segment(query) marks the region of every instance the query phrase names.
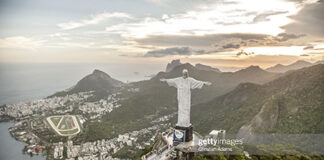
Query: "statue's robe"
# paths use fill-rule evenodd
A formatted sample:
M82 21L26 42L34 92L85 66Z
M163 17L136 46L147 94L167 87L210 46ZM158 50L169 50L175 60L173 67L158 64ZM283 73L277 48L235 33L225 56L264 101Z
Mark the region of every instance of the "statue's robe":
M179 126L184 127L188 127L191 125L190 120L191 93L191 89L202 88L205 82L197 80L193 79L195 78L187 77L189 78L177 77L179 78L170 79L166 79L166 81L168 84L169 85L177 88L178 111L178 121L176 125Z

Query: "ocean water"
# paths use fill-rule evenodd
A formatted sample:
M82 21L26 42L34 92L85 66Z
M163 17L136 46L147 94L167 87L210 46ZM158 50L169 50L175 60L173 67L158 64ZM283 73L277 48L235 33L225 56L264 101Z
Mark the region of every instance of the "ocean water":
M62 64L58 63L52 64L29 64L7 63L0 63L0 105L7 104L11 104L20 102L24 102L46 97L56 92L69 88L74 85L85 76L91 73L95 69L99 69L105 72L114 78L125 82L140 81L138 80L148 79L152 75L164 70L164 64Z
M11 136L8 131L8 128L12 126L14 124L11 122L2 122L4 123L0 123L0 159L3 160L45 160L46 158L47 157L40 155L30 157L32 156L25 154L24 155L22 151L24 147L27 144L17 141L12 137Z

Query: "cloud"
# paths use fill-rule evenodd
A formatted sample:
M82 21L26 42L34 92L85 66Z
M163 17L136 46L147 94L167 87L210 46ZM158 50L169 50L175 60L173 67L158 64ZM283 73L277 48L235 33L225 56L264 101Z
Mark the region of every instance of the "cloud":
M252 23L256 23L266 21L270 21L269 17L272 16L276 15L285 14L289 12L287 11L269 11L271 12L266 12L259 14L255 16Z
M288 33L299 33L310 35L314 37L324 38L324 1L322 0L315 3L313 3L305 5L296 15L289 17L294 20L292 23L282 26L283 29Z
M62 33L58 32L57 33L49 34L48 36L53 39L57 39L65 41L71 40L70 34L66 33Z
M305 4L309 4L318 2L320 0L287 0L285 1L292 2L293 2L300 5Z
M225 49L239 49L240 47L240 45L238 44L234 44L231 43L221 46Z
M49 34L50 37L60 37L70 35L66 33L58 33L60 32L57 33Z
M252 52L246 52L243 50L242 50L235 55L237 56L244 56L242 55L247 56L253 55L256 53Z
M237 49L243 47L270 46L287 46L296 45L292 42L290 42L287 40L296 39L301 37L304 35L299 35L282 33L277 35L278 36L273 36L265 34L241 33L233 33L229 34L219 34L197 35L154 35L143 38L134 39L137 44L142 45L167 47L176 46L186 46L199 48L207 50L216 49Z
M181 9L189 9L203 7L210 5L217 4L234 4L238 3L231 0L176 0L178 1L170 0L145 0L147 1L154 4L162 6L166 6L169 8L176 7L174 8Z
M29 38L21 36L16 36L14 37L0 38L0 48L7 48L24 49L35 49L41 47L44 41L40 40L36 40L32 38Z
M314 49L314 46L307 46L302 49L304 50L310 50Z
M316 46L310 45L305 47L304 46L303 50L309 50L316 51L320 51L324 50L324 48L320 48Z
M300 35L292 34L285 33L282 33L278 34L275 38L276 40L282 42L282 41L286 41L292 39L298 39L298 38L306 36L305 34L298 34Z
M171 45L180 46L190 46L203 47L207 47L222 46L226 45L231 41L240 43L243 39L243 41L249 40L253 40L257 41L266 39L271 36L264 34L241 33L233 33L231 34L219 34L197 35L155 35L149 36L145 38L139 38L134 40L139 44L146 45L167 46L173 46Z
M77 22L73 21L72 21L65 23L61 23L57 25L59 27L64 30L68 30L78 28L83 27L88 25L97 24L108 19L117 18L124 18L128 19L132 18L132 16L126 13L116 12L111 13L107 12L103 12L105 13L96 14L98 15L91 16L91 19L85 19Z
M160 17L149 17L139 18L134 21L130 21L126 23L122 23L106 27L106 31L112 33L118 33L126 38L144 38L151 35L200 35L226 33L235 33L239 32L244 33L254 33L276 35L283 31L280 27L289 23L290 19L286 17L295 14L297 11L295 4L288 2L277 0L279 1L236 1L232 3L232 1L214 1L214 3L211 1L206 2L207 6L195 8L189 8L191 9L174 14L165 14ZM157 3L172 3L172 6L191 6L187 2L177 5L178 2L173 1L153 0ZM233 8L244 8L244 10L233 10ZM205 4L201 0L199 4ZM261 23L252 23L255 22L263 22Z
M280 54L287 55L298 54L302 52L303 48L306 44L300 42L296 43L297 39L304 36L304 35L289 34L285 33L281 33L275 36L268 35L264 34L240 33L234 33L230 34L220 34L198 35L155 35L149 36L145 38L134 39L137 46L154 46L158 48L167 48L169 49L158 50L154 50L151 54L149 51L146 55L152 56L154 53L156 57L160 57L170 55L199 55L192 50L198 50L205 51L198 54L200 55L205 55L210 54L219 55L223 54L224 55L248 56L256 54ZM178 46L186 46L191 48L191 50L187 49L180 52ZM246 51L239 51L240 48Z
M205 54L205 51L203 50L195 50L191 48L187 47L171 47L173 48L168 48L156 50L149 51L143 56L146 57L163 57L173 55L194 55Z

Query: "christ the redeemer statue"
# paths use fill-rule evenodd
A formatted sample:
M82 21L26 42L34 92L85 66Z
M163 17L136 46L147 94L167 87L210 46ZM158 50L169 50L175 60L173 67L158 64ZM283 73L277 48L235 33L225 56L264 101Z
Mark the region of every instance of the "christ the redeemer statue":
M185 68L183 71L183 76L181 77L170 79L161 79L160 81L169 83L167 84L169 85L177 88L178 111L178 121L176 125L176 126L183 127L190 127L191 125L190 120L190 116L191 96L191 89L201 88L205 85L211 85L211 83L209 82L200 81L193 78L189 77L187 68L186 70Z

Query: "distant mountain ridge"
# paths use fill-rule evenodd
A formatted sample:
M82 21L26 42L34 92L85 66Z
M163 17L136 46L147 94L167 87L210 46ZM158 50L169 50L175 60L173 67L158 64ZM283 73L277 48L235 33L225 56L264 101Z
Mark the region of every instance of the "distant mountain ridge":
M283 73L288 71L291 70L295 70L314 65L315 64L306 61L300 60L298 61L297 61L291 64L287 65L278 64L274 66L270 67L264 70L271 72Z
M215 84L220 84L235 83L235 86L236 85L243 82L247 82L258 83L260 84L268 82L280 76L282 74L268 72L262 69L258 66L250 66L248 67L235 72L216 72L212 69L202 69L199 67L194 66L189 63L187 63L176 66L172 71L168 72L160 72L154 77L151 79L172 78L182 76L182 70L186 68L189 72L189 76L192 77L199 79L206 80L213 82L215 82Z
M217 72L221 72L218 68L210 67L212 66L204 65L199 63L195 65L196 68L200 70L213 71Z
M210 70L201 70L194 66L189 63L185 63L176 67L170 72L160 72L154 77L150 80L158 81L162 78L173 78L177 77L182 76L182 70L187 69L190 77L200 80L205 81L209 81L213 84L211 86L203 88L204 89L194 91L193 94L199 95L201 96L193 96L192 98L193 104L199 103L210 100L215 97L222 95L230 91L235 88L238 84L246 82L254 83L259 84L263 84L271 81L281 76L281 74L277 73L268 72L262 69L258 66L251 66L236 72L217 72Z
M192 107L192 118L194 126L200 131L207 133L214 128L224 129L231 133L242 135L251 135L251 133L288 133L292 134L311 133L324 133L324 107L324 64L320 64L289 72L274 80L265 84L261 85L250 83L243 83L239 85L232 91L222 96L216 98L206 103L199 104Z

